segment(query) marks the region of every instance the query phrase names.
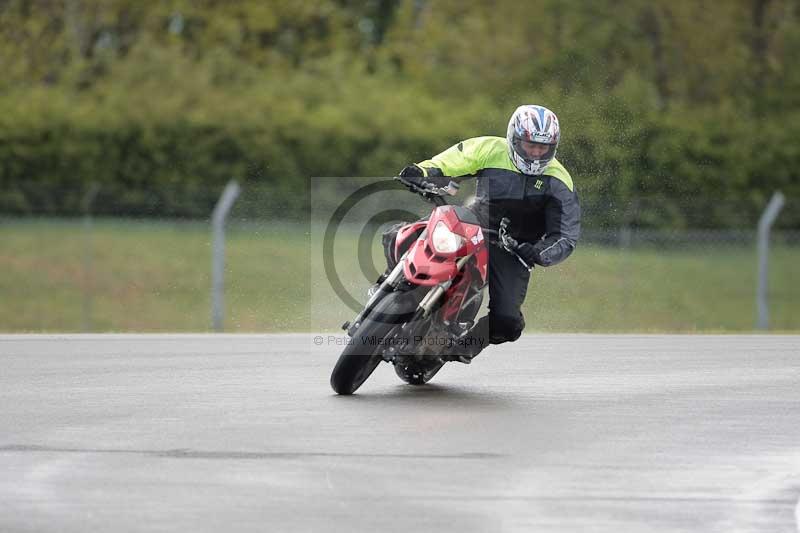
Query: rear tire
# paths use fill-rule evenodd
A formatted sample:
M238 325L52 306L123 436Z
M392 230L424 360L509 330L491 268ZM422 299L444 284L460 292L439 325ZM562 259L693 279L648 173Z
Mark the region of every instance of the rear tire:
M405 292L393 292L386 295L363 321L352 337L340 356L331 374L330 383L333 390L339 395L350 395L360 387L372 373L382 360L382 350L388 345L383 342L392 332L399 325L410 319L415 309L415 304L413 299L404 298Z

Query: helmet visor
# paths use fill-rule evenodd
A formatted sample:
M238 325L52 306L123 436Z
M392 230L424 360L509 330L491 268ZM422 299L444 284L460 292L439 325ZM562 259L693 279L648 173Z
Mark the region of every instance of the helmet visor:
M551 144L535 142L525 139L515 134L512 141L514 151L523 159L528 162L533 162L552 159L556 148L556 144Z

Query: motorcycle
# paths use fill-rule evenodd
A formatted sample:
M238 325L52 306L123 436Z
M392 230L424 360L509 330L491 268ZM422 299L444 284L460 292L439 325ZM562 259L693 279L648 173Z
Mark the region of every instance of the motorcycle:
M488 242L516 256L527 269L532 269L517 252L519 244L508 232L509 219L503 218L498 231L482 228L475 214L465 207L448 204L444 197L457 195L458 185L452 181L444 188L425 182L418 184L396 176L398 181L412 192L433 203L434 207L428 219L408 223L398 230L391 252L396 263L388 274L383 276L360 313L342 326L350 337L331 374L330 383L334 391L342 396L352 394L365 382L381 361L390 362L402 381L414 385L426 384L448 361L460 360L468 364L469 359L458 355L458 350L476 339L468 335L482 302L488 274Z

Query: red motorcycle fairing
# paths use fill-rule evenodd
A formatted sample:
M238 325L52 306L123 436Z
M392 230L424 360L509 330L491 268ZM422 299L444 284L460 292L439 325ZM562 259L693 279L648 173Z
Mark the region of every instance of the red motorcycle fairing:
M485 241L479 224L465 221L459 218L458 213L467 214L464 208L447 205L435 208L426 224L426 230L410 248L403 265L405 278L416 285L431 286L453 279L458 273L457 259L474 254L476 268L481 280L481 286L486 283L488 263L488 254ZM464 238L464 243L458 250L448 253L440 252L433 247L432 237L434 229L441 220L452 232ZM407 236L425 223L421 221L405 227L398 233L397 243L401 243L401 235Z
M394 260L396 264L402 256L403 251L409 248L412 244L409 240L419 238L429 222L426 220L421 220L409 224L402 227L398 232L395 239Z

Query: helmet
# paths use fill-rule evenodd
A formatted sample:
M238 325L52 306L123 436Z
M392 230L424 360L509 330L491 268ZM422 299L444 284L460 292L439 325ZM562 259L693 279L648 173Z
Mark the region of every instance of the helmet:
M528 175L540 175L548 164L555 156L560 137L560 128L558 119L554 113L545 107L537 105L524 105L517 108L512 115L508 125L507 136L509 156L519 171ZM537 145L546 145L547 149L542 152L542 147Z

